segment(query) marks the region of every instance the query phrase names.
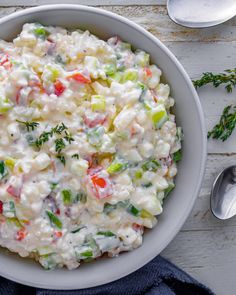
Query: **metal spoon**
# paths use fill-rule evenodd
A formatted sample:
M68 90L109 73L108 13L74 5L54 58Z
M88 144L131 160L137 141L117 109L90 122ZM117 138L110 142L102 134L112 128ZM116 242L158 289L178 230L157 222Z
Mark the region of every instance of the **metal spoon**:
M201 28L213 26L224 22L228 20L236 15L236 0L167 0L167 7L168 13L171 19L178 24L188 27L195 28Z
M212 212L217 218L222 219L226 219L230 218L235 215L236 215L236 166L230 166L222 171L216 178L213 184L212 190L211 193L211 208Z

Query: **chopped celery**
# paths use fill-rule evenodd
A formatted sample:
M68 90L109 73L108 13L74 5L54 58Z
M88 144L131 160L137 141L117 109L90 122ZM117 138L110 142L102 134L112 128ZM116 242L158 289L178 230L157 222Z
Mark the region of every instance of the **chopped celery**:
M0 114L4 114L5 113L13 107L13 105L9 99L8 98L4 98L0 97Z
M16 163L16 160L12 158L8 157L10 158L6 158L5 161L5 165L12 171L13 170Z
M46 210L46 213L50 221L51 225L56 227L60 229L62 229L62 223L60 219L50 211Z
M106 107L106 101L103 95L92 95L91 98L91 103L92 111L105 111Z
M107 237L112 237L116 235L110 231L100 231L96 233L98 234L96 235L101 235Z
M116 73L116 65L112 64L108 64L110 65L106 65L104 68L106 75L110 76Z
M137 70L129 69L128 69L124 72L121 82L123 83L129 81L131 81L136 82L138 78L138 74Z
M6 167L5 162L2 160L0 160L0 180L4 178L8 173L8 171Z
M134 177L136 179L141 179L143 174L142 170L137 170L136 172L135 170Z
M88 140L90 144L96 147L100 146L102 143L102 139L105 131L103 126L99 126L89 130L87 134Z
M176 151L174 154L173 152L172 158L174 162L179 162L182 158L182 154L181 150Z
M62 195L64 205L65 205L67 206L72 204L72 194L71 190L67 189L65 189L61 191Z
M107 172L110 174L115 174L123 171L128 168L128 164L127 162L123 162L118 160L115 160L115 161L111 163L107 169Z
M147 161L142 165L142 169L145 171L151 171L156 172L157 170L160 166L159 162L158 161L154 159L151 159Z
M57 263L55 259L55 254L53 253L51 254L42 255L39 259L40 264L42 265L44 269L48 270L52 270L56 268L57 267Z
M135 54L136 64L142 67L144 67L148 66L150 61L150 57L149 54L148 54L145 52L140 50L136 50Z
M169 185L164 191L164 198L168 196L170 193L175 187L174 183L169 183Z
M35 31L33 31L36 36L42 39L46 39L46 37L48 37L50 33L43 27L38 27L33 30Z
M84 204L87 202L87 194L83 191L81 191L77 193L75 197L75 202L80 202Z
M165 108L164 105L159 105L156 107L151 109L150 114L151 112L151 118L153 123L156 128L161 128L164 123L168 120L168 116Z
M143 218L147 218L152 219L153 217L153 215L146 210L144 209L142 209L140 213L140 216Z
M141 93L139 97L139 102L142 102L143 104L144 100L144 97L146 93L147 89L146 85L142 83L141 83L139 80L137 84L138 86L141 90Z
M135 216L138 216L140 214L140 210L131 204L130 204L127 209L127 212Z
M120 82L122 78L122 74L119 72L117 72L111 75L109 75L109 80Z
M49 78L51 82L55 82L58 77L59 77L60 73L60 71L55 67L48 65L47 68L50 72L50 78Z

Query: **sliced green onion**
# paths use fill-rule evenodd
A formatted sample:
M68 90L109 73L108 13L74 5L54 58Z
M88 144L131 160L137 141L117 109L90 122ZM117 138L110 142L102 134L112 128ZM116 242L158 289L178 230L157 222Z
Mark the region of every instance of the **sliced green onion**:
M140 185L143 186L141 187L148 188L152 186L152 184L153 183L149 182L145 184Z
M5 162L1 160L0 161L0 180L4 178L8 173L7 168L6 170Z
M182 154L181 150L179 150L173 154L172 157L173 161L177 163L178 162L182 159Z
M75 202L80 202L84 204L87 202L87 194L83 191L81 191L77 193L75 198Z
M67 189L65 189L61 191L62 195L64 205L65 205L67 206L72 204L72 194L71 190Z
M33 31L36 36L42 39L46 39L46 37L48 37L50 33L44 28L42 27L37 27L39 28L35 28L34 31Z
M136 207L131 204L130 204L127 209L127 212L135 216L138 216L140 214L140 210L136 208Z
M114 205L107 203L105 203L104 206L103 212L106 214L108 214L115 210L117 208L116 204Z
M110 231L100 231L96 233L98 234L96 235L101 235L107 237L112 237L116 235Z
M158 161L154 159L152 159L147 161L141 166L144 171L149 171L156 172L159 167L160 167L160 165Z
M62 223L60 219L50 211L46 210L46 213L50 221L51 225L56 227L60 229L62 229Z

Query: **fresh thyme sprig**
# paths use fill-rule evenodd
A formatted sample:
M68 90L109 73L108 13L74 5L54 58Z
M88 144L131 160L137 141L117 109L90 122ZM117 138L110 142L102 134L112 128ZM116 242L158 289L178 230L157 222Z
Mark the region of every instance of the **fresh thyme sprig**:
M70 133L65 130L65 134L66 134L64 137L64 139L68 142L69 142L70 145L73 140L74 142L74 139Z
M39 124L38 122L28 121L15 120L19 123L24 124L28 132L32 130L32 131L36 130L34 129L37 128Z
M55 157L60 160L63 165L65 166L66 160L65 161L65 156L60 154L59 154Z
M218 139L224 141L229 138L229 137L232 133L236 125L236 106L232 106L230 105L226 107L225 107L221 116L220 119L219 123L214 126L212 130L208 132L208 138L213 137L211 138Z
M236 126L236 106L229 105L225 107L223 111L219 121L213 128L213 129L208 132L208 138L212 138L217 139L224 141L228 139L232 133ZM215 88L226 83L225 88L228 93L232 92L233 89L236 85L236 68L234 69L229 69L224 71L224 73L214 74L210 72L204 73L202 77L198 80L193 81L194 86L197 88L201 87L207 84L212 83Z
M70 134L67 131L64 130L68 129L63 122L54 127L49 131L45 131L41 134L40 135L36 140L34 144L36 147L41 148L43 144L47 142L51 138L52 138L54 134L58 134L60 135L65 131L66 133L65 137L68 137L66 136ZM72 138L71 141L75 140L71 137ZM69 143L71 143L70 141ZM56 141L55 142L56 144Z
M74 154L70 157L77 159L79 159L79 154Z
M64 149L66 146L64 141L63 138L59 138L55 140L55 151L59 153L61 153L62 149Z
M233 89L236 85L236 68L234 69L229 69L225 70L223 73L215 74L211 73L213 72L209 72L203 73L202 77L200 79L193 81L194 86L197 88L201 87L207 84L211 84L211 82L214 87L217 87L223 84L227 84L225 85L225 89L228 91L226 92L232 92Z

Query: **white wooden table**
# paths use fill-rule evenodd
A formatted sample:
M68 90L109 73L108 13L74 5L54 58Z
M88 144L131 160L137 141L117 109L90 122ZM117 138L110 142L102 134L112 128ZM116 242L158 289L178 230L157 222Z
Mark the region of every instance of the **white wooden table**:
M190 215L181 231L165 250L162 254L180 267L211 288L219 295L236 295L236 282L235 278L236 268L236 218L222 222L213 217L209 209L209 194L214 177L224 167L236 162L236 131L226 143L208 141L208 158L204 180L200 194ZM203 71L221 71L228 68L236 67L236 18L216 27L202 30L187 29L174 24L168 17L164 0L73 0L69 1L57 0L0 0L0 17L29 6L54 3L71 3L93 5L122 15L134 21L144 27L160 39L178 58L192 78L198 78ZM205 87L199 92L204 111L208 130L216 123L224 106L231 103L236 103L236 90L231 94L226 94L223 88L216 90L211 87Z

